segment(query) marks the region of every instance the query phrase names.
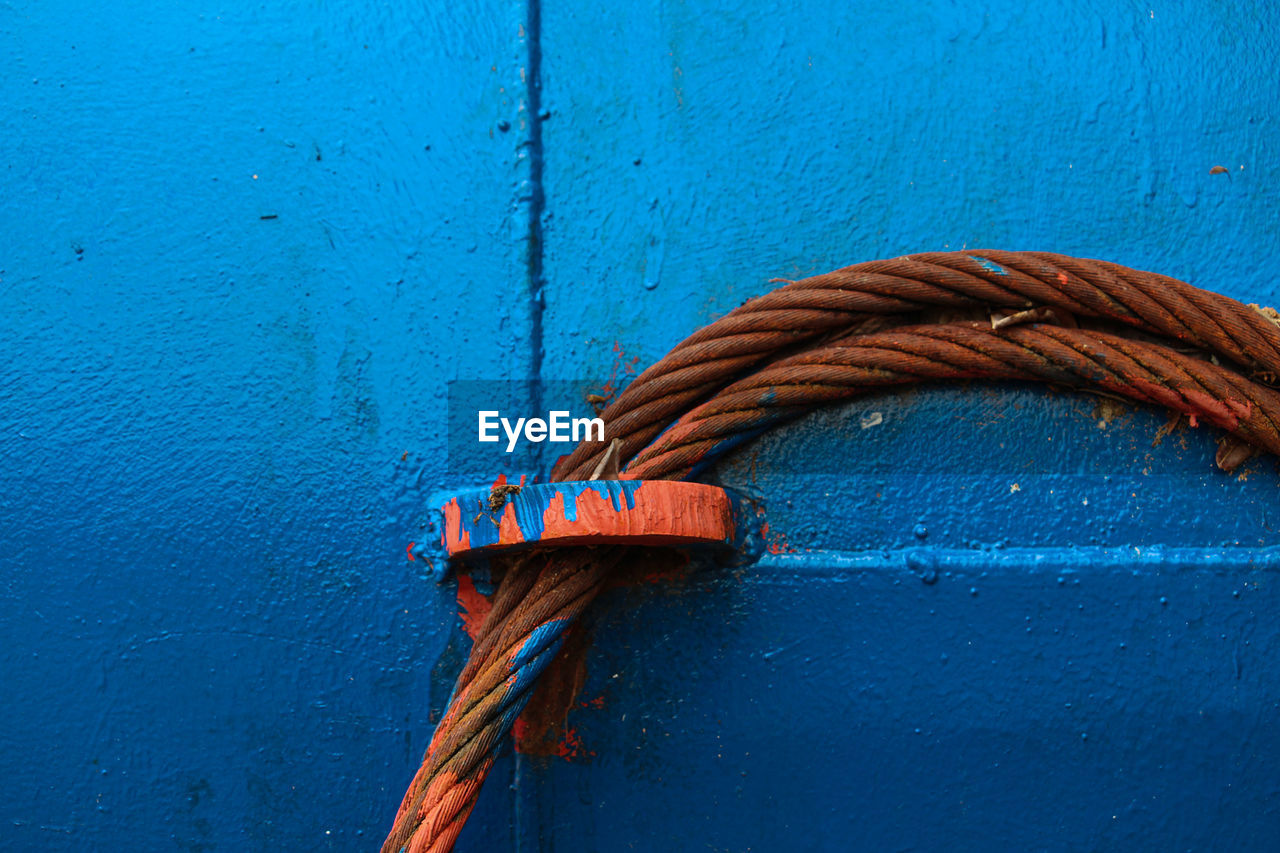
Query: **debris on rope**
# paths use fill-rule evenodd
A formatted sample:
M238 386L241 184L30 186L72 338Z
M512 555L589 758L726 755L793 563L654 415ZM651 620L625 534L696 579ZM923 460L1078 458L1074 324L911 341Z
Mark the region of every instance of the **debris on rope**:
M603 412L609 444L583 443L553 467L551 481L582 480L614 475L631 479L687 479L744 440L814 409L886 387L950 380L1035 380L1168 409L1175 417L1207 422L1225 430L1215 460L1227 472L1262 450L1280 455L1280 392L1269 386L1280 376L1280 315L1164 276L1100 261L1034 252L973 251L922 254L860 264L787 284L746 304L692 335L634 380ZM447 853L458 836L500 747L540 675L559 650L566 631L600 591L611 571L640 558L623 546L562 548L505 558L505 574L424 759L404 798L382 853Z

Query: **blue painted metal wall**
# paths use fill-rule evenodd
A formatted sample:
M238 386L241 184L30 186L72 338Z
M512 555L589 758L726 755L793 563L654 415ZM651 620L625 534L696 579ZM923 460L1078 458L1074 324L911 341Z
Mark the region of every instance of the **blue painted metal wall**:
M606 379L619 356L647 364L690 331L782 278L909 251L970 247L1031 248L1094 256L1167 273L1252 302L1280 303L1271 268L1278 254L1280 17L1267 3L1066 5L934 3L838 8L819 3L501 4L470 1L429 8L407 4L107 4L0 2L0 169L0 518L0 845L8 849L363 849L380 842L465 652L452 586L435 586L405 546L431 536L428 493L490 480L494 471L444 454L446 379ZM765 498L778 552L750 570L705 569L678 585L614 593L600 608L584 697L604 700L570 716L589 760L506 759L460 846L539 849L1030 848L1274 849L1280 841L1276 780L1277 653L1273 463L1257 461L1242 481L1211 470L1210 436L1192 433L1150 446L1160 415L1112 416L1085 399L1012 389L889 396L814 418L745 451L718 475Z

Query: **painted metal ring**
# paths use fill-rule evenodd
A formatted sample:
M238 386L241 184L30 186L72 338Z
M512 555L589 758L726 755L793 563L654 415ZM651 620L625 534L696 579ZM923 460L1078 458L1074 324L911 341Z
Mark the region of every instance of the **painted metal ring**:
M562 482L516 486L500 481L491 488L471 490L451 498L441 509L444 516L442 543L450 557L492 553L519 547L621 544L662 545L734 545L737 527L737 501L723 488L693 482L658 480L605 480Z

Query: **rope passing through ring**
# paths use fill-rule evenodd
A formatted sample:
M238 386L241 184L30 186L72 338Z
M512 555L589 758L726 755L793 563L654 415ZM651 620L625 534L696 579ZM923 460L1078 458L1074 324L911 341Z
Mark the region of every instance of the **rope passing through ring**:
M968 251L920 254L865 263L789 283L750 301L686 339L640 375L601 413L624 479L689 479L742 442L813 410L887 387L952 380L1018 380L1042 382L1164 408L1197 424L1201 419L1223 429L1216 463L1228 472L1259 450L1280 455L1280 394L1272 386L1280 374L1280 320L1275 313L1163 276L1101 261L1037 252ZM641 558L629 546L574 546L493 558L503 577L421 765L405 794L382 853L444 853L452 849L497 754L540 676L562 646L566 631L599 594L610 571ZM605 446L583 442L554 466L550 481L587 480L605 463Z

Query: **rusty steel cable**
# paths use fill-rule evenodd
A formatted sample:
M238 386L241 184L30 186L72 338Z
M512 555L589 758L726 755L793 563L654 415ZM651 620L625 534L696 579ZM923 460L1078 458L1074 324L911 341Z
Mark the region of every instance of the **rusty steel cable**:
M952 380L1026 380L1089 391L1162 408L1222 428L1237 445L1217 461L1227 469L1256 449L1280 454L1280 393L1268 386L1280 373L1280 329L1270 313L1178 280L1101 261L1030 252L974 251L922 254L861 264L788 284L755 299L692 335L635 379L603 413L607 438L620 440L624 478L679 479L690 477L742 441L814 409L886 387ZM623 546L537 551L505 558L506 571L425 757L403 800L382 852L447 853L458 836L500 746L570 626L601 590L610 571L635 557ZM551 481L587 479L602 460L601 443L582 443L552 469Z
M1103 391L1212 423L1252 445L1280 455L1280 393L1221 366L1164 347L1103 332L1036 324L997 330L973 322L906 327L855 337L772 364L719 392L713 399L686 414L630 462L624 476L640 479L684 478L716 447L744 435L755 435L770 426L823 405L883 387L949 379L1038 380L1062 386Z
M1168 277L1105 262L1045 253L975 251L921 254L860 264L791 283L752 300L689 337L638 377L603 413L610 437L622 439L625 460L639 452L671 422L750 369L786 351L878 317L909 315L930 308L979 308L1021 311L1045 306L1079 318L1099 318L1205 351L1252 372L1280 373L1280 329L1259 312L1236 301ZM604 451L598 444L581 444L553 468L553 479L581 479L588 476Z
M437 726L424 761L403 798L394 826L382 847L383 851L450 851L492 765L499 742L510 731L539 677L561 646L567 628L598 593L609 571L626 555L619 548L565 548L554 552L519 555L508 569L474 641L469 660L458 677L448 710Z

